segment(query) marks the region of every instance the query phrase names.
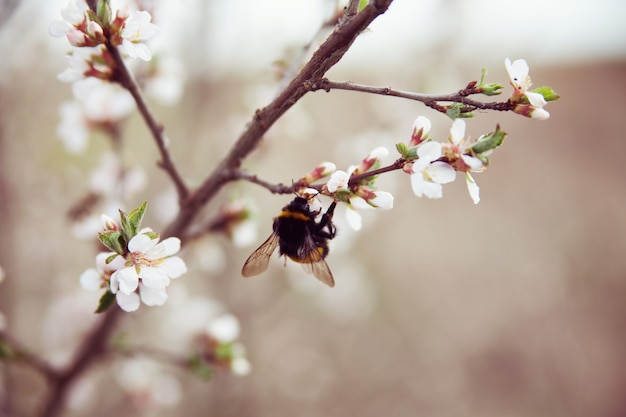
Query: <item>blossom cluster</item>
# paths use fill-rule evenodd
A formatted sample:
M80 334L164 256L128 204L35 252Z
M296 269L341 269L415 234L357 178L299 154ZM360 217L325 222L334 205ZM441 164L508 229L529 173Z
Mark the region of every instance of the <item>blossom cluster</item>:
M443 197L443 185L455 181L457 172L463 172L470 196L476 205L480 200L479 189L471 173L483 172L487 166L489 153L504 140L505 134L498 127L495 132L479 137L475 142L465 135L466 125L464 119L457 119L453 121L447 143L442 143L431 139L429 135L431 124L430 119L420 116L414 121L412 137L408 144L398 144L397 148L406 161L403 167L404 172L410 175L412 188L415 195L419 197L425 196L432 199L437 199Z
M356 210L379 209L387 210L393 208L394 197L390 192L377 190L375 182L378 176L373 172L381 166L382 159L389 155L389 151L383 146L374 149L365 157L361 161L359 165L350 165L346 171L336 169L336 164L329 162L325 162L316 167L297 182L308 184L323 178L329 177L326 183L320 187L322 194L332 195L335 200L343 202L347 206L346 217L349 225L356 230L361 230L361 216ZM313 195L319 192L314 189L301 191Z
M108 216L102 216L104 232L100 233L100 241L113 252L101 252L96 257L96 268L91 268L82 273L80 279L81 285L88 290L97 290L103 288L107 290L100 303L98 311L105 311L113 297L122 310L129 312L137 310L141 303L150 306L161 306L168 300L166 290L171 280L179 277L188 271L184 262L179 256L173 256L179 252L181 245L179 238L171 237L160 242L159 235L148 228L137 230L145 209L145 204L128 215L121 212L121 226Z
M76 0L60 11L63 19L52 22L49 27L50 35L56 37L66 37L72 49L66 56L68 67L58 75L59 80L73 84L72 89L75 100L63 103L60 109L61 121L57 129L57 134L63 141L68 151L72 153L79 153L85 150L90 130L100 129L106 132L115 132L117 124L126 118L134 108L134 102L129 92L111 81L117 81L117 65L110 49L119 47L123 55L149 62L152 55L145 42L158 33L158 27L152 23L150 14L146 11L133 10L127 5L114 13L111 12L108 0L99 0L97 11L91 10L84 0Z

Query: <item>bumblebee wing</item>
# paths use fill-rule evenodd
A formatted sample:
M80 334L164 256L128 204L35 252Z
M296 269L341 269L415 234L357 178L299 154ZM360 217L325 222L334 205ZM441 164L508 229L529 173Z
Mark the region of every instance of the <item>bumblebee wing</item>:
M315 277L322 282L332 288L335 284L333 276L331 271L328 265L324 259L322 259L319 261L311 264L312 272Z
M244 264L242 271L243 277L250 277L258 275L265 271L268 267L270 258L277 246L279 241L279 237L276 233L272 233L264 243L259 246L248 258Z
M322 256L317 250L312 250L307 256L302 259L302 264L304 269L307 273L312 274L319 280L330 287L334 287L335 283L331 270Z

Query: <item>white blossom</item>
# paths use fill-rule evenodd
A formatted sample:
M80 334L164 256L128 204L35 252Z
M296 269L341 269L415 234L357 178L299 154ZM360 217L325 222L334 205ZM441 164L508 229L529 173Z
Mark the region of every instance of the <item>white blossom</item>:
M123 27L121 35L123 39L122 46L129 57L141 59L148 62L153 56L147 46L143 42L151 38L158 33L158 27L151 22L151 15L146 11L131 11Z
M433 199L437 199L443 197L443 189L442 185L454 181L456 174L455 170L448 164L441 161L437 161L442 155L442 146L439 142L431 141L421 143L417 150L418 159L412 165L411 183L413 191L417 197L425 196Z

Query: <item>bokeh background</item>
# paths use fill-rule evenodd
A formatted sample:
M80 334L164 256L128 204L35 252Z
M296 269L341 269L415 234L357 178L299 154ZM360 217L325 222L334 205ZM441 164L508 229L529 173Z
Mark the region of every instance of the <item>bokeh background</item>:
M190 272L170 287L170 302L163 308L145 308L124 317L118 333L134 344L184 351L182 330L217 303L237 316L253 372L243 378L219 371L209 383L167 365L150 371L174 376L181 398L161 408L130 401L117 372L121 358L111 358L90 368L74 389L66 415L123 415L312 416L626 416L626 184L623 170L626 79L626 7L622 1L425 1L397 0L329 74L329 78L430 93L454 92L488 68L490 81L508 84L503 59L527 59L535 85L551 85L562 97L547 107L552 118L538 122L510 114L479 113L468 122L467 133L474 137L492 130L498 122L510 134L504 146L496 151L487 172L474 176L481 188L481 203L474 206L461 180L445 187L443 200L416 199L405 174L395 172L380 178L379 187L396 195L393 211L364 213L364 230L352 232L337 212L338 233L328 259L338 285L327 289L300 270L275 259L265 275L244 281L238 272L247 256L271 232L271 220L291 196L277 196L249 183L231 184L207 208L201 218L210 219L221 205L236 197L254 203L258 237L243 249L222 236L205 236L183 250ZM55 79L65 66L66 41L49 37L46 28L66 2L0 1L0 262L6 277L0 288L0 305L9 332L34 352L55 363L65 363L93 321L98 295L80 289L78 275L92 265L97 243L79 238L67 211L90 191L89 177L111 145L103 134L93 135L84 154L69 154L55 134L61 102L71 99L71 87ZM311 38L335 4L323 1L161 1L150 3L162 31L156 42L160 56L179 60L184 94L172 105L149 102L171 140L172 155L190 184L200 184L231 145L257 109L268 104L280 87L275 63L292 59ZM262 145L243 165L267 181L287 183L326 159L345 169L375 147L409 140L413 119L422 114L433 120L433 136L445 140L451 121L416 102L345 92L308 94L269 131ZM146 186L122 204L125 211L149 201L145 224L161 231L175 213L175 198L169 179L156 166L157 150L136 113L124 125L121 156L126 165L142 167L147 179ZM32 416L46 390L42 378L21 366L1 364L0 397L4 409Z

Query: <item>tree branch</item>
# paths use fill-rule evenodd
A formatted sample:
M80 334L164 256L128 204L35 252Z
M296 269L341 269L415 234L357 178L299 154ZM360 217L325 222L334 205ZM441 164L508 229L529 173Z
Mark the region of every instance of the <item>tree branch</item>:
M306 87L307 83L322 78L324 74L342 58L359 34L368 27L374 19L385 12L393 0L374 0L357 15L346 15L331 34L313 55L309 61L283 91L266 107L257 111L248 126L228 153L197 190L191 194L187 200L183 202L180 212L163 234L164 238L175 235L181 237L202 207L232 178L229 173L240 166L242 160L254 150L264 135L275 122L290 108L310 90Z
M515 106L508 101L504 102L482 102L469 98L469 95L480 94L480 90L471 83L466 88L455 93L438 95L434 94L423 94L392 89L388 87L376 87L348 82L336 82L323 78L306 85L312 91L323 90L327 92L334 90L342 90L397 97L421 102L430 107L445 114L448 107L440 105L443 103L460 103L466 105L459 110L463 113L470 112L479 109L484 110L507 111L512 110Z

